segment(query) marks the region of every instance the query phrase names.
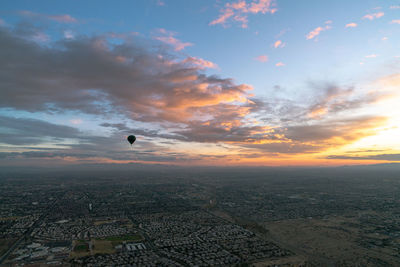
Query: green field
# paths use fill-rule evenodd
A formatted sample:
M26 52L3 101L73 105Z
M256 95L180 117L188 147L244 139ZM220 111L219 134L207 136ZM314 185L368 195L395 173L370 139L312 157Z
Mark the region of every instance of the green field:
M77 252L85 252L89 250L88 244L78 244L74 247L74 251Z
M78 258L90 255L89 246L89 244L84 240L74 240L73 243L73 249L70 254L70 257L73 258Z

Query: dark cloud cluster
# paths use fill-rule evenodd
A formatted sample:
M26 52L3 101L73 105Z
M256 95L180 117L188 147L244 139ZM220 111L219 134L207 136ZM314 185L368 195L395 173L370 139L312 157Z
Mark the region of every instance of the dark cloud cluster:
M77 110L88 113L102 114L106 112L125 112L136 120L145 121L158 121L183 122L193 118L188 109L195 108L199 110L199 116L205 116L200 107L219 104L224 101L230 102L243 99L250 87L246 85L237 85L230 79L223 79L202 74L200 69L175 60L159 47L144 48L140 40L133 39L118 45L111 45L105 36L87 37L71 40L63 40L52 46L42 46L34 42L27 40L9 29L0 28L0 55L2 59L0 63L0 90L5 93L0 102L0 106L32 111L42 111L51 108L65 110Z
M63 139L70 139L79 138L83 136L81 132L75 128L61 125L57 125L40 120L35 119L23 118L15 118L3 116L0 115L0 142L3 143L15 145L33 145L42 143L46 141L46 138L52 138L60 140Z

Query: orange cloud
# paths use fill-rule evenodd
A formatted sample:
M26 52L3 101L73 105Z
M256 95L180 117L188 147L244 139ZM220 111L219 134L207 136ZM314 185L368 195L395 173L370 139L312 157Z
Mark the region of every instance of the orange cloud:
M219 67L214 63L210 61L202 59L202 58L191 57L187 57L183 62L184 63L189 63L199 67L201 69L209 68L213 68L214 69Z
M274 48L281 48L285 47L285 42L284 44L281 40L277 40L274 44Z
M375 13L367 14L361 18L366 19L372 20L383 17L384 16L384 12L379 12Z
M396 87L400 86L400 73L396 73L382 78L378 80L383 86L388 87Z
M394 24L400 24L400 19L396 20L393 20L389 23Z
M285 64L281 62L279 62L275 64L278 68L279 67L285 66Z

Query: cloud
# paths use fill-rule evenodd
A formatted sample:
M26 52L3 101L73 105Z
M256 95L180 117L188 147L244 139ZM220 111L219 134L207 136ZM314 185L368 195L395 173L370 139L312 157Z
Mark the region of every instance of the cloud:
M335 119L326 121L326 122L307 125L293 126L288 128L286 135L291 140L303 142L311 142L315 145L332 146L334 147L343 144L347 143L350 141L361 139L363 137L371 135L375 133L373 129L382 125L386 122L387 118L383 116L360 116L360 117L341 119Z
M158 32L158 34L162 34L159 36L155 36L154 39L155 39L172 46L173 48L174 46L175 51L180 51L189 46L193 46L193 44L188 42L183 42L174 37L176 34L176 33L168 31L164 29L159 29Z
M390 9L400 9L400 6L390 6Z
M62 23L76 23L77 21L77 19L67 14L65 15L52 15L48 16L48 19Z
M316 90L320 91L320 95L315 95L314 98L316 99L314 103L310 105L308 111L307 116L311 118L317 118L322 116L326 116L330 114L334 114L336 115L344 111L348 112L359 108L368 105L376 103L390 96L391 94L386 92L376 91L371 91L366 94L357 94L356 96L356 91L354 87L341 87L334 84L328 84L318 84L314 85Z
M285 66L285 64L283 62L279 62L275 64L278 68L279 67Z
M247 143L242 146L260 151L287 154L315 153L347 144L376 133L376 128L385 124L387 118L378 116L363 116L339 120L335 119L322 122L314 122L307 125L297 125L286 127L279 127L275 128L266 136L261 140L255 141L251 143Z
M365 58L375 58L379 56L375 54L369 54L371 55L366 55Z
M331 25L332 21L328 21L324 23L328 24L322 27L318 27L313 30L306 35L306 39L309 40L310 40L316 37L323 31L325 31L331 29L330 23Z
M141 135L146 137L157 138L169 139L180 140L186 139L182 136L175 134L171 134L161 133L160 131L156 130L145 129L141 129L129 127L126 124L122 123L103 123L99 126L116 129L115 130L119 133L125 135L129 135L133 133L134 133L138 136Z
M357 160L374 160L393 161L400 161L400 154L375 154L377 155L358 156L336 155L332 155L325 157L328 159L338 159Z
M227 9L223 11L221 11L222 14L216 19L210 22L209 25L224 24L225 24L225 22L235 14L233 10L231 9Z
M31 37L32 39L33 40L39 43L45 43L50 41L50 37L46 34L42 32L38 32Z
M80 35L73 39L61 39L44 47L25 37L26 31L0 28L0 93L0 107L20 111L45 112L49 115L76 111L95 117L101 127L107 128L107 136L97 136L92 133L85 133L73 127L25 118L0 117L1 142L12 147L16 153L20 153L23 145L25 150L36 150L28 147L34 144L56 147L36 156L68 158L78 158L123 161L173 161L198 160L215 157L211 155L198 155L194 152L183 152L161 143L165 141L175 144L206 145L215 146L222 144L229 146L229 151L234 153L248 148L260 154L264 152L279 153L314 153L349 143L375 133L377 128L385 123L385 118L377 116L353 116L354 111L376 102L385 95L375 93L357 94L353 86L339 86L321 83L312 84L308 89L313 89L314 101L294 100L275 97L261 99L250 95L252 87L246 84L238 84L233 79L204 74L204 68L214 66L208 61L190 56L182 60L171 48L162 45L158 42L133 35L117 43L108 41L108 35L84 36ZM126 134L134 133L138 138L134 155L127 150ZM115 122L114 118L122 118L124 122ZM16 157L28 157L26 153ZM341 119L334 119L338 113Z
M361 18L363 19L367 19L372 20L383 17L384 16L384 12L379 12L375 13L367 14L366 15Z
M83 120L78 118L76 119L71 119L70 122L71 123L75 125L77 125L82 124Z
M174 56L163 51L159 46L147 47L142 45L138 36L119 44L109 44L104 36L89 37L81 37L70 40L60 40L56 46L42 47L6 29L0 29L0 54L2 58L0 65L0 91L6 92L0 100L0 107L6 107L29 111L62 112L66 110L73 110L103 116L110 113L126 116L134 120L146 122L156 122L185 123L189 120L210 118L210 114L205 111L210 106L217 106L224 103L234 103L238 106L247 101L247 96L252 87L245 84L235 84L232 79L226 79L215 76L208 76L200 71L205 67L215 67L211 62L192 57L183 62L177 61ZM9 87L16 88L10 91ZM213 110L218 114L218 109Z
M56 159L68 162L74 162L83 163L83 161L92 162L111 161L119 161L132 162L130 161L151 162L158 161L162 162L179 160L183 162L193 160L193 157L172 151L166 146L157 145L156 142L149 142L143 139L141 135L157 138L174 138L171 136L159 134L155 131L150 131L139 129L132 129L122 124L110 124L104 123L102 127L110 127L114 129L109 136L95 136L86 134L75 128L68 126L54 124L37 119L19 118L0 116L0 139L2 143L10 146L7 152L0 152L0 159L10 159L14 162L21 160L41 159L42 161ZM135 153L128 149L125 132L131 133L134 131L139 140L135 145Z
M78 21L77 19L68 14L55 15L51 15L36 13L31 11L25 10L21 11L18 13L23 16L35 19L44 19L53 21L61 23L77 23Z
M209 23L209 25L215 25L219 24L226 25L228 20L232 19L233 21L240 22L242 28L248 28L248 14L256 14L260 13L264 14L268 13L273 14L278 10L275 7L275 0L261 0L248 2L244 0L240 0L237 2L230 2L226 3L224 7L220 11L220 15L214 20Z
M261 62L267 62L268 60L268 56L266 55L261 55L259 56L258 56L254 59Z
M190 56L181 62L186 63L192 64L199 67L201 69L210 68L214 69L219 67L214 63L210 61L202 59L203 58L190 57Z
M282 40L277 40L274 44L274 48L281 48L285 47L286 44L281 41Z
M345 25L345 28L353 28L358 26L357 23L351 22L353 23L349 23Z
M29 41L33 41L38 44L42 45L47 43L51 41L51 40L50 36L45 33L41 27L36 27L32 24L29 22L24 21L16 25L13 29L13 33L20 38L21 38L25 39ZM7 31L9 27L4 27L3 30Z
M64 34L64 38L69 39L74 39L75 37L75 33L74 35L73 31L69 30L65 30L63 34Z
M0 116L0 143L16 145L31 145L43 143L50 141L47 139L57 139L59 140L64 139L79 138L83 136L81 132L75 128L67 126L61 125L57 125L40 120L24 118L15 118L3 116Z
M400 19L396 20L393 20L389 23L394 24L400 24Z

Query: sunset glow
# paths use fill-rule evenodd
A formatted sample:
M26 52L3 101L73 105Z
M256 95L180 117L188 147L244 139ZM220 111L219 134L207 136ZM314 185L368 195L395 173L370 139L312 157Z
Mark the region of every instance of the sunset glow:
M93 163L133 163L177 165L258 166L328 166L374 164L400 161L400 9L396 8L398 1L291 1L287 0L193 1L149 1L70 1L66 2L42 1L5 1L0 16L0 166L37 166ZM125 138L133 133L138 139L131 148Z

